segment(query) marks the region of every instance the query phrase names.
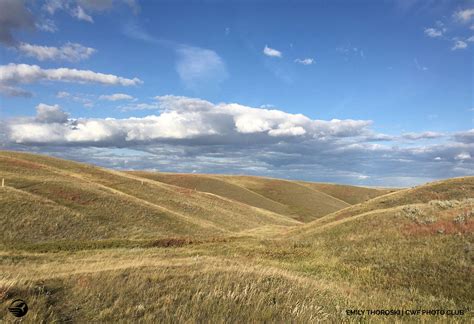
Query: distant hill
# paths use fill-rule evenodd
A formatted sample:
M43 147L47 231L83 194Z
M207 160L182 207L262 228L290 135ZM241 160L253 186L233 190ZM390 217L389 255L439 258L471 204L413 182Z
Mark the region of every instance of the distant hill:
M300 182L303 185L308 187L325 193L341 200L351 205L360 203L373 198L389 193L396 191L396 189L383 189L377 188L359 187L355 186L324 183Z
M172 174L143 172L121 172L40 155L16 152L2 151L0 155L0 178L5 178L6 184L0 197L1 214L0 219L2 227L10 229L2 238L3 243L21 239L25 242L38 242L62 239L74 240L135 239L178 237L203 237L226 236L264 226L295 226L301 221L307 222L350 205L327 194L302 185L296 182L254 177L244 177ZM357 187L350 187L356 193Z

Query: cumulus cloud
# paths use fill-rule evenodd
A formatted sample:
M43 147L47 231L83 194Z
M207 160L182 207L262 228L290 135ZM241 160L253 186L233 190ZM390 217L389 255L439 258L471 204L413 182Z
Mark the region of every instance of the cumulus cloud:
M114 93L116 94L107 95L103 95L99 96L100 101L101 100L114 101L126 100L130 100L134 99L133 97L127 94L119 93Z
M452 48L450 49L454 50L463 49L467 48L467 43L461 40L456 40Z
M92 48L84 46L80 44L68 42L64 45L60 47L42 46L29 44L27 43L22 43L18 46L18 50L27 56L33 57L41 61L48 60L62 60L66 61L75 62L82 60L88 59L96 50Z
M35 25L33 16L29 10L25 6L25 1L21 0L0 0L0 42L9 46L15 45L16 41L13 36L12 32L17 29L34 29Z
M0 65L0 87L15 89L20 92L24 90L15 87L16 84L23 84L32 83L45 80L46 81L57 81L83 83L97 83L107 85L133 86L143 83L139 78L130 79L110 74L100 73L88 70L82 70L66 68L44 69L36 65L18 64L10 63L9 65Z
M178 57L176 65L176 70L179 76L186 86L192 89L197 89L203 85L218 84L226 79L228 75L226 67L224 62L220 56L215 51L197 47L185 45L179 45L175 47Z
M467 8L469 9L460 10L454 13L454 17L459 21L463 22L467 22L471 20L474 16L474 8Z
M61 109L59 105L48 105L41 102L36 108L37 115L36 116L35 121L39 123L64 123L68 121L69 114L65 112Z
M295 58L295 63L298 63L304 65L310 65L314 63L314 59L312 58L307 58L301 59L297 58L296 60Z
M44 152L110 167L132 169L158 169L162 171L221 173L239 173L360 184L404 186L441 178L468 175L474 175L474 130L442 135L434 132L412 133L391 136L373 133L369 120L316 120L300 114L294 114L275 109L254 108L234 103L214 103L201 99L172 96L157 96L154 105L160 113L156 115L120 119L110 118L72 118L58 107L45 105L37 108L37 116L12 119L6 122L4 136L7 148ZM422 144L415 139L438 138L435 145Z
M63 119L63 124L57 125L38 123L38 119L27 121L23 119L11 125L11 139L16 143L94 143L122 145L126 143L155 142L171 140L187 142L206 138L215 143L235 143L248 141L248 135L257 135L252 139L257 142L275 142L291 138L300 140L309 139L324 141L367 134L371 121L357 120L313 120L301 114L292 114L277 110L273 110L254 108L232 103L214 104L204 100L183 97L167 96L156 97L156 99L162 111L160 115L152 115L140 118L116 119L112 118L100 119L79 119L72 121ZM29 128L36 131L24 131ZM60 108L55 106L55 113Z
M275 49L271 48L266 45L263 50L263 53L268 56L272 57L276 57L281 58L283 56L281 52Z

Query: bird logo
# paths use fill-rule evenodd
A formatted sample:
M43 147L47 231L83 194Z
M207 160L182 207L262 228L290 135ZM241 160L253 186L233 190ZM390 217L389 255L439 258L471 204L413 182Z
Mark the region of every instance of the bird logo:
M28 306L27 306L26 302L21 299L17 299L13 301L8 308L9 312L12 313L13 316L18 317L22 317L27 314L28 310Z

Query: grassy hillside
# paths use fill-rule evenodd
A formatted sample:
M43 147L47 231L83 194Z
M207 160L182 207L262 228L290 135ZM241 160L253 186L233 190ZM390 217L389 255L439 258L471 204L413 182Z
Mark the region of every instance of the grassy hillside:
M324 193L302 185L296 182L269 178L241 176L219 176L220 179L245 188L287 207L283 213L303 222L308 222L325 215L349 206L350 204Z
M331 190L331 185L322 184L320 189L316 183L290 181L259 177L182 174L159 173L153 172L136 171L131 174L161 182L194 190L212 193L249 205L269 210L280 214L289 216L299 221L308 222L356 203L390 192L382 189L372 189L359 187L339 185L332 185L337 189ZM345 201L337 196L342 197L350 202Z
M6 187L0 189L0 225L3 230L0 247L0 322L14 321L6 306L15 298L25 298L31 311L21 321L27 323L50 322L239 322L389 322L416 321L472 322L474 305L474 177L444 180L409 189L396 191L241 176L191 175L138 172L120 172L33 154L0 152L0 178L6 178ZM464 315L424 315L408 316L346 315L347 309L434 309L462 311Z
M472 309L474 297L474 283L472 276L474 269L474 176L436 182L379 197L331 214L287 233L285 238L308 253L299 262L290 266L310 272L326 272L345 280L350 280L367 289L375 289L397 292L387 294L392 300L393 304L400 304L400 295L408 301L415 296L446 302L445 304Z
M421 186L409 189L401 190L377 197L354 206L340 210L331 214L326 215L313 223L308 225L310 227L318 227L324 224L366 213L372 211L383 210L406 205L421 203L427 203L436 201L455 200L470 198L474 197L474 177L464 177L462 178L455 178L431 183Z
M288 206L282 204L261 195L244 187L225 180L216 176L195 174L177 174L139 171L130 172L130 173L138 176L168 184L203 192L211 193L252 206L272 211L281 214L286 214L288 210Z
M76 240L119 239L147 239L178 236L206 237L210 235L226 235L265 225L294 225L299 224L292 219L270 211L235 202L220 196L195 191L137 177L130 174L103 169L78 163L24 153L2 152L0 156L0 178L5 178L7 187L1 188L0 205L1 210L0 221L2 228L10 228L9 232L2 237L2 244L20 239L24 242L36 242L61 239Z
M302 181L298 183L313 189L320 191L339 199L352 205L360 203L376 197L396 191L396 189L383 189L375 188L359 187L347 185L343 185L326 183L320 183L304 182Z

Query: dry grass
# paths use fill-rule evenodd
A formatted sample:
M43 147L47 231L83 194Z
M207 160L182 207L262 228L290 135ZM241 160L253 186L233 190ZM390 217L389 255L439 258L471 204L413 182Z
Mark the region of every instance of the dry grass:
M179 187L173 186L123 173L107 170L67 161L61 164L59 160L36 155L7 152L1 152L0 157L0 177L5 178L7 187L2 189L0 200L1 215L0 220L1 227L11 229L1 240L3 244L14 243L18 240L34 242L63 239L141 239L164 238L172 236L185 236L202 237L226 235L266 225L298 225L293 219L270 211L230 200L224 197L195 191L184 191Z
M453 179L387 194L353 206L340 202L355 194L352 203L368 195L379 195L374 189L319 186L266 178L138 173L123 173L51 158L10 152L0 152L0 177L7 178L7 188L0 188L0 223L4 231L0 247L0 321L13 321L5 306L14 298L24 298L31 309L22 322L186 322L300 322L341 322L448 321L473 322L474 275L474 177ZM428 315L411 317L346 316L345 309L469 309L466 315L457 317ZM306 220L317 219L309 224L299 223L290 217ZM277 213L275 208L283 208L285 213ZM333 207L336 211L325 216Z
M352 205L356 204L361 203L370 199L393 192L397 191L397 189L383 189L362 187L358 187L354 186L333 184L327 183L319 183L305 182L301 181L300 183L311 188L325 193L331 196L339 199L343 201Z
M284 214L288 215L302 222L309 222L323 216L351 205L339 199L326 194L303 185L295 181L291 181L267 178L259 177L235 176L219 176L219 178L236 185L241 186L266 198L277 202L287 208Z

